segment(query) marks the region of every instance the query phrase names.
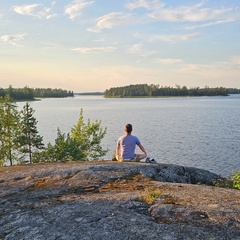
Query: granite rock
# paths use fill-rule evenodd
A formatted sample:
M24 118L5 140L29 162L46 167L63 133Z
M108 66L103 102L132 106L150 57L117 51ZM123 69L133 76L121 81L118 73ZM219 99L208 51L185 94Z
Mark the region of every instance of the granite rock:
M221 188L213 186L215 181L223 178L215 174L205 170L168 164L122 163L107 161L97 161L95 162L80 162L33 164L8 167L0 167L0 239L12 240L27 239L49 240L62 239L94 239L99 240L112 239L116 240L137 239L171 239L232 240L240 239L240 191L232 189ZM159 190L161 193L160 197L150 204L140 200L140 197L150 191Z

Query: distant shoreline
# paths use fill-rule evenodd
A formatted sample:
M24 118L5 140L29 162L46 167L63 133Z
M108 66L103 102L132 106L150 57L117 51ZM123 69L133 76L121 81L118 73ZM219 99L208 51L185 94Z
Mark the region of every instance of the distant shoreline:
M78 95L77 96L79 95L82 96L102 96L105 94L102 92L84 92L82 93L74 93L74 96Z

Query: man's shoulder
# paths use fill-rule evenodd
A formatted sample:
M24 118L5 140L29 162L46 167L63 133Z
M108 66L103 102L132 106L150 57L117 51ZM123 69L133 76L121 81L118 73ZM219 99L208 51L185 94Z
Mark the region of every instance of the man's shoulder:
M118 140L119 141L123 140L123 139L127 136L123 135L119 137Z
M123 135L118 138L120 139L127 137L125 136L127 135Z
M136 143L137 144L139 145L140 143L140 141L137 136L133 136L134 140Z
M134 135L130 135L135 139L138 139L138 137Z
M124 136L120 136L118 140L128 139L131 140L129 139L134 140L138 140L138 137L134 135L122 135Z

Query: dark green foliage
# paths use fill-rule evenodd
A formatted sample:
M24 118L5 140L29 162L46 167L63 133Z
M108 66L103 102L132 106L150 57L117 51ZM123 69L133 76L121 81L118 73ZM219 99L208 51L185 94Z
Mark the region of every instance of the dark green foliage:
M240 89L233 88L229 88L229 90L228 88L229 94L240 94Z
M15 103L12 98L8 95L4 96L6 97L0 99L0 163L2 164L7 161L9 161L11 166L12 164L13 166L14 161L18 159L17 154L20 147L19 139L21 131L21 126L19 112L17 111L17 107Z
M17 100L33 100L36 98L55 98L70 97L74 96L73 91L69 91L60 89L42 88L31 88L27 87L21 88L14 88L11 86L8 87L10 88L4 89L0 88L0 96L2 97L6 97L4 96L9 95L12 99Z
M76 125L72 128L71 133L65 134L58 129L54 145L50 143L48 144L46 149L44 150L43 138L38 134L37 127L37 121L34 115L34 111L27 102L20 113L17 111L17 107L15 103L8 94L4 98L0 97L0 166L9 161L12 166L14 161L19 162L26 159L26 153L29 157L29 162L52 161L63 161L70 160L75 161L84 160L97 159L105 155L109 151L103 149L100 144L102 139L106 133L106 129L101 128L101 121L96 120L93 124L89 119L85 124L83 117L83 110L80 111L80 117Z
M217 179L213 181L214 186L224 188L235 188L233 187L233 183L232 179L226 178L219 178L221 179Z
M24 99L34 100L34 96L33 89L27 87L21 88L13 88L12 86L8 86L10 87L6 89L0 89L0 96L5 97L7 95L9 95L12 99L17 100L26 100Z
M43 141L43 137L42 137L38 134L37 127L37 121L35 117L33 116L34 112L34 110L30 107L29 103L26 103L21 112L21 122L22 128L21 135L19 141L21 145L21 150L24 154L28 154L30 163L32 162L32 157L33 149L43 149L44 146Z
M36 88L34 89L33 90L35 99L36 98L60 98L69 97L73 97L73 91L69 91L60 89L42 88Z
M44 152L37 156L37 161L69 161L67 160L76 161L84 161L88 160L97 159L105 155L109 151L103 149L100 144L102 139L106 133L106 127L104 130L101 126L101 121L96 120L94 123L91 123L89 119L85 124L83 116L83 111L81 108L79 120L76 125L71 129L71 133L65 134L58 129L57 134L57 138L55 139L55 143L53 146L50 142Z
M71 161L84 159L83 151L82 151L81 147L75 140L70 137L70 134L61 133L60 129L58 127L57 133L57 137L55 140L55 144L48 143L46 150L39 154L34 156L38 158L36 159L34 160L36 161Z
M159 87L159 85L155 85L151 84L152 85L142 84L139 84L135 85L130 85L128 86L111 88L105 91L104 94L105 97L150 97L171 96L227 96L228 94L228 89L222 87L212 88L206 87L201 89L199 88L191 88L189 89L185 86L181 87L177 85L175 88L171 87Z

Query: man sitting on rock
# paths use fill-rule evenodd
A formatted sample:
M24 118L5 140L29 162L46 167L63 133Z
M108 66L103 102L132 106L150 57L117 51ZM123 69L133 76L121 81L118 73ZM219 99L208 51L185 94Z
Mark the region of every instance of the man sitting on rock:
M120 137L117 142L116 151L116 160L121 162L128 161L138 162L142 159L146 158L147 154L144 148L141 144L139 140L136 136L131 135L132 130L132 126L131 124L127 124L124 129L126 134ZM142 152L143 153L137 154L135 154L135 149L136 145L139 147Z

